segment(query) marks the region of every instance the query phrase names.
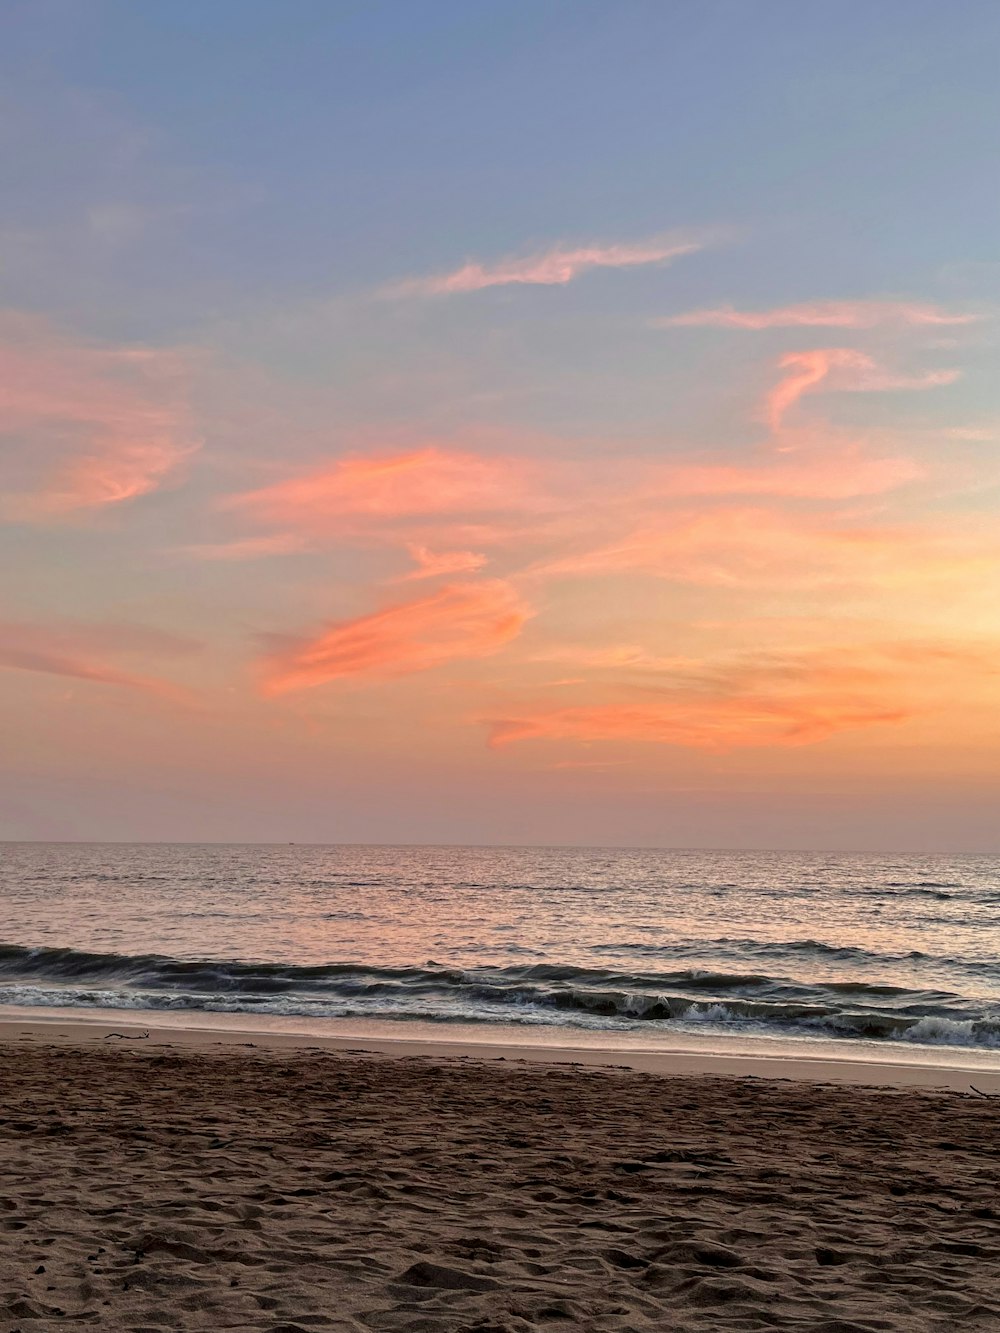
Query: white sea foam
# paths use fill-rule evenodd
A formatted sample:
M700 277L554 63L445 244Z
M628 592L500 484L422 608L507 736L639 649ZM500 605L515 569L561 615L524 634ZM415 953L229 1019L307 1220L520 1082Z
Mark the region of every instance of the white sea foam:
M989 1024L976 1020L957 1020L944 1017L929 1016L918 1019L913 1025L896 1035L898 1040L922 1044L1000 1049L1000 1024Z

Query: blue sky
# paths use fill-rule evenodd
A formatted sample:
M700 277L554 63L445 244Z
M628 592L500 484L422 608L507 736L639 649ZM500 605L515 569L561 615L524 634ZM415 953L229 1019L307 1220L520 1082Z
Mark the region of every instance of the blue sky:
M736 225L746 232L742 246L716 258L699 295L768 299L812 294L818 269L832 291L963 285L963 273L941 274L944 255L989 264L997 221L996 61L1000 14L990 3L673 3L293 3L49 4L8 5L1 59L8 100L5 177L15 186L7 208L24 226L72 230L104 208L112 235L119 208L121 233L112 261L95 236L62 286L25 281L25 299L48 308L93 301L94 283L106 280L120 296L104 320L173 334L212 312L364 288L391 272L432 271L467 250L497 254L562 237L641 235L673 226ZM128 296L142 299L143 311L126 310Z

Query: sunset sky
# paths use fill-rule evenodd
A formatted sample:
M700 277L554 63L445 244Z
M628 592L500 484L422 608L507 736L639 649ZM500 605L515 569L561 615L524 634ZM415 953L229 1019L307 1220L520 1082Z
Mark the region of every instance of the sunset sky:
M0 28L0 838L563 843L902 850L1000 850L1000 80L1000 7L991 0L760 0L357 0L11 1Z

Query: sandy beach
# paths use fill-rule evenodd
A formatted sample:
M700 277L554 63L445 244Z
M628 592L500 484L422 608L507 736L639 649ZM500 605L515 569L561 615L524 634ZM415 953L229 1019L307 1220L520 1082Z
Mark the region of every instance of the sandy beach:
M371 1330L694 1329L925 1330L1000 1328L1000 1221L995 1169L1000 1103L970 1091L966 1074L946 1088L902 1088L889 1071L849 1082L767 1077L698 1072L665 1073L539 1059L537 1051L473 1056L450 1049L376 1050L278 1040L120 1028L119 1038L98 1026L14 1023L2 1029L0 1319L2 1333L91 1325L111 1329ZM971 1077L988 1092L997 1078Z

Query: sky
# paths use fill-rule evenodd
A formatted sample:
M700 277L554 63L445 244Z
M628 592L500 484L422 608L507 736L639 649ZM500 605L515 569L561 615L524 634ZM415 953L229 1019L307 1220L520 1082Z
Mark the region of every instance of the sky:
M1000 303L1000 8L991 0L697 0L213 0L8 0L0 14L0 838L15 839L511 843L1000 852L1000 381L996 373Z

